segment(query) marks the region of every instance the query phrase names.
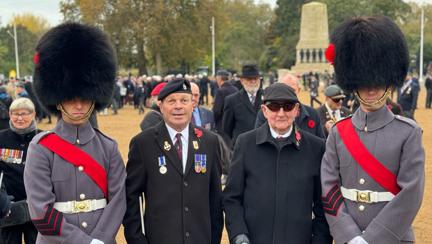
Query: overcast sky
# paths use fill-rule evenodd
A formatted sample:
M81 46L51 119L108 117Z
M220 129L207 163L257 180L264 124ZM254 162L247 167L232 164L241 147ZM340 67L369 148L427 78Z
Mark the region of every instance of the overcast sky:
M60 0L0 0L0 24L3 26L7 24L10 20L13 14L20 14L28 12L45 17L51 25L55 25L60 23L62 19L62 16L59 11L59 4ZM272 7L276 7L276 0L253 0L257 3L269 3ZM432 0L423 0L425 3L432 4ZM411 1L422 2L422 0L410 0ZM405 0L403 1L409 1Z

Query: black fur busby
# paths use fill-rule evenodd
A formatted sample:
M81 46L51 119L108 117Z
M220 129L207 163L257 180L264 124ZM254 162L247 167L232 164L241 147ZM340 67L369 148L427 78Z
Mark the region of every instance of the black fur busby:
M100 110L106 107L110 104L114 91L116 71L116 56L111 44L106 36L102 31L95 27L76 23L65 23L51 29L42 37L37 45L34 60L35 65L34 78L34 84L33 88L38 99L45 108L52 113L57 114L61 113L55 108L59 103L76 98L95 101L95 110Z
M357 89L367 87L381 87L400 86L403 82L407 74L409 62L409 57L407 45L404 36L399 28L389 17L379 16L373 17L356 17L346 21L337 27L332 35L331 40L335 48L335 53L334 66L336 81L339 86L345 90L350 92Z

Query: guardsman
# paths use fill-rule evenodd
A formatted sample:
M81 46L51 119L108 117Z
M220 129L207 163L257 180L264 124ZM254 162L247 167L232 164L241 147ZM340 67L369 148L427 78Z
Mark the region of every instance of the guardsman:
M414 243L415 239L412 227L413 221L421 205L424 187L424 150L422 144L422 130L413 120L393 114L386 106L386 100L392 89L403 84L408 69L409 59L408 51L404 36L396 24L388 18L383 16L357 17L348 20L336 28L331 38L332 42L326 52L326 56L334 66L337 84L344 90L354 93L360 103L360 107L354 112L353 116L340 121L330 130L322 163L321 176L324 208L331 232L336 244L381 244Z
M277 244L298 243L331 244L332 240L327 223L325 219L321 200L320 167L322 156L325 150L325 143L322 139L301 130L294 123L300 105L294 90L282 83L275 83L264 90L264 102L261 107L267 120L265 124L256 129L239 136L234 150L233 159L224 193L224 208L228 233L232 244ZM313 212L314 218L310 217Z
M37 243L72 243L113 244L126 209L125 184L126 175L125 168L116 142L91 126L88 119L94 110L101 110L110 105L115 83L116 67L116 57L107 36L100 30L94 27L73 23L65 23L51 29L41 39L36 48L35 61L34 86L35 94L43 106L51 113L62 117L52 131L39 134L33 138L28 150L26 166L24 172L24 180L31 219L38 230Z
M219 244L221 239L223 224L223 219L221 203L221 177L219 144L217 136L211 132L200 127L194 126L191 122L193 106L190 82L182 78L178 78L169 82L163 87L158 96L158 104L164 120L154 127L146 129L131 140L127 170L126 190L127 194L127 209L124 220L125 236L128 243L133 244L140 244L144 243L153 244Z

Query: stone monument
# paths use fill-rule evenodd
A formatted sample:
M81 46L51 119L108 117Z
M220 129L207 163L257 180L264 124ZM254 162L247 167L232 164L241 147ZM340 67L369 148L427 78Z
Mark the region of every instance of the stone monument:
M328 46L329 42L328 23L327 8L326 4L317 2L311 2L302 6L300 33L300 38L296 48L296 64L290 68L292 73L301 74L312 71L322 73L326 70L332 73L333 67L326 60L324 52Z

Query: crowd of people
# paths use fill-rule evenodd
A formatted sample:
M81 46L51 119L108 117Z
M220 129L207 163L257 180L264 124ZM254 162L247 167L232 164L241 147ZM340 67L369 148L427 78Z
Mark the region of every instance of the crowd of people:
M327 58L334 68L335 74L288 74L277 79L271 74L268 84L264 84L262 75L256 64L245 64L239 74L233 75L226 70L219 70L213 78L206 75L117 76L115 53L106 35L98 28L76 23L66 23L50 29L36 45L34 82L23 82L12 78L0 90L1 127L0 138L0 243L19 244L24 236L25 243L73 243L112 244L122 223L127 243L170 244L176 243L219 244L225 226L231 244L337 243L359 244L388 243L411 243L415 241L412 223L421 205L424 187L424 153L421 128L413 121L420 87L417 78L407 73L409 56L404 36L395 23L386 17L357 17L348 20L337 27L332 35ZM119 152L117 142L97 128L96 113L107 114L110 107L114 115L125 105L132 105L143 118L140 127L142 131L131 139L126 165ZM43 132L37 129L37 122L50 114L58 118L54 129ZM310 90L311 106L299 102L298 96L301 89ZM427 106L431 107L432 77L426 76ZM319 101L320 83L324 83L325 101ZM390 98L397 93L397 104Z

